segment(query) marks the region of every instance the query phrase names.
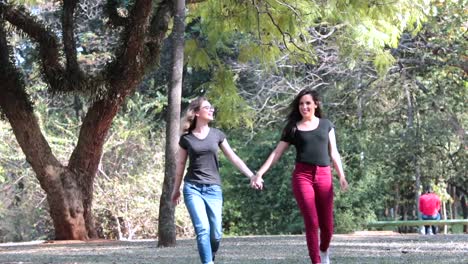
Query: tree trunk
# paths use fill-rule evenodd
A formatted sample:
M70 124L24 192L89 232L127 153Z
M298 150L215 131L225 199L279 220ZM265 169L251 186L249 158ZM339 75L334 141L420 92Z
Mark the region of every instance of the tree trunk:
M400 204L400 189L398 183L395 187L396 190L395 191L396 196L395 197L395 202L394 209L395 207L394 214L394 219L395 221L399 220L400 214L399 216Z
M159 56L160 44L165 37L168 26L172 1L161 1L153 11L153 0L141 0L134 3L125 23L120 46L113 62L102 71L103 80L87 76L80 71L77 59L76 47L73 28L74 23L73 16L77 1L64 1L62 17L63 52L66 62L65 69L61 61L58 41L52 31L37 21L34 17L13 5L0 2L0 108L10 123L16 138L24 153L28 162L35 172L41 186L46 192L57 239L84 240L97 237L92 210L94 181L101 157L105 140L113 119L127 96L132 93L140 82L146 70L154 65ZM98 95L101 99L94 102L83 120L77 145L71 156L66 168L56 158L42 133L25 89L25 84L18 69L13 62L14 54L7 41L4 19L27 35L38 44L40 63L46 81L53 91L65 92L76 90L83 92L96 85L106 87L105 94ZM153 22L149 23L153 14Z
M160 200L159 218L158 227L158 247L168 247L175 246L176 242L176 231L174 211L175 211L171 201L171 197L176 169L179 134L180 127L181 97L183 75L184 53L185 12L185 0L175 0L174 29L172 34L173 48L173 62L171 84L168 94L168 110L166 122L166 140L165 163L165 174L162 193Z
M463 215L463 219L468 219L468 205L467 207L468 202L466 196L466 194L462 194L461 202L461 206ZM468 225L464 225L463 227L463 231L466 235L468 232Z
M458 215L458 210L459 198L457 194L457 191L456 186L453 186L449 185L452 191L453 203L451 203L452 207L451 212L451 218L453 219L457 219Z
M446 202L442 202L442 218L443 220L447 220L447 213L446 206ZM444 225L443 231L445 233L443 234L447 234L447 225Z
M50 209L50 214L54 223L56 239L71 239L84 240L88 239L83 213L83 196L78 184L76 175L61 165L52 153L50 148L40 130L37 119L31 109L27 109L27 102L18 100L19 97L13 93L4 93L0 100L0 106L7 117L12 127L18 142L26 156L27 160L31 165L36 174L40 184L47 194L47 199ZM0 81L4 82L0 76Z
M9 46L7 45L6 36L3 25L0 20L0 83L3 83L0 87L0 107L11 125L16 138L25 155L28 162L32 167L36 174L42 188L45 190L50 209L50 214L54 223L56 239L73 239L84 240L88 238L84 222L83 211L82 194L78 186L75 175L66 169L56 158L42 133L37 119L33 111L32 105L24 89L25 85L21 78L19 73L9 59Z
M55 239L60 240L86 240L89 238L85 222L83 200L83 195L77 183L75 175L65 168L61 167L47 167L49 177L47 181L49 188L46 192L51 216L53 220L55 231Z
M85 148L80 152L77 146L68 167L64 167L55 157L41 131L40 127L19 81L15 81L15 75L0 74L0 82L7 84L2 87L2 95L0 99L0 106L10 122L17 140L36 174L40 184L47 194L47 199L50 209L50 213L55 229L55 239L62 240L66 239L73 240L85 240L96 237L92 212L93 182L99 161L105 137L110 126L110 122L104 126L92 126L102 128L102 138L85 134L80 136L80 142L82 137L93 140L95 144L91 147ZM78 166L76 163L77 157L86 157ZM115 116L117 109L110 115ZM82 131L87 129L83 124Z
M419 221L420 219L421 221L421 214L419 210L419 200L421 193L421 184L420 165L415 158L414 166L415 164L415 191L416 189L415 197L415 201L416 215Z
M406 204L401 207L402 211L403 220L406 221L408 220L408 209ZM402 226L400 232L403 233L408 233L408 227L406 226Z
M408 85L403 84L405 90L405 94L407 101L407 114L408 118L407 121L406 140L411 149L410 150L413 164L414 168L415 178L414 187L415 193L414 197L415 197L414 203L415 205L417 218L420 220L421 219L421 215L419 211L419 207L420 187L421 183L420 166L419 162L418 157L415 152L417 152L419 145L419 122L417 122L416 130L414 127L415 113L415 108L412 95L410 89Z
M77 145L72 153L68 164L68 168L71 172L75 173L79 188L82 194L83 210L83 215L89 238L97 238L92 210L94 186L94 180L97 173L103 150L103 146L105 142L107 134L111 126L113 118L117 115L120 106L123 102L124 95L120 98L115 100L101 100L94 103L87 112L82 124Z

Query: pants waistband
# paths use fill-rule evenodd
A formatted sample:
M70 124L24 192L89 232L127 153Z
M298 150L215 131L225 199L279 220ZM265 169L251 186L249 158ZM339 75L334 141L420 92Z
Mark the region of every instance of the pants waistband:
M218 184L208 184L198 183L190 182L186 181L185 183L193 185L199 187L209 187L217 185Z

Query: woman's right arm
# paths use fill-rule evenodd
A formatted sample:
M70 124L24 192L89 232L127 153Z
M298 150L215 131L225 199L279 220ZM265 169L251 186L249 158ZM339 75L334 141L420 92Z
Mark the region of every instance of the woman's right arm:
M275 164L281 157L283 154L288 148L290 144L289 143L284 141L280 141L276 147L271 153L267 159L258 171L255 177L255 181L257 181L261 182L263 174L267 172L271 166Z
M187 155L187 150L184 149L180 147L179 146L178 155L176 166L176 173L175 177L173 190L172 194L171 199L174 205L177 205L180 201L180 188L183 176L183 172L184 172L188 154Z

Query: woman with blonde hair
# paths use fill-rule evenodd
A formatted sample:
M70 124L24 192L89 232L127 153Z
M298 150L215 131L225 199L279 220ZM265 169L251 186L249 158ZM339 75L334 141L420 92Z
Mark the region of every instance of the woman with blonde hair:
M225 135L221 130L208 126L214 118L214 108L205 97L199 97L190 103L185 118L183 126L183 133L180 138L177 164L174 187L172 194L172 201L176 206L179 202L181 194L180 189L183 177L184 181L183 191L185 204L189 213L195 230L200 258L203 264L212 264L219 247L222 234L222 206L223 200L218 160L218 152L220 148L230 162L234 165L245 175L250 179L255 175L234 152L228 143ZM183 175L187 159L189 160L189 165L184 178Z

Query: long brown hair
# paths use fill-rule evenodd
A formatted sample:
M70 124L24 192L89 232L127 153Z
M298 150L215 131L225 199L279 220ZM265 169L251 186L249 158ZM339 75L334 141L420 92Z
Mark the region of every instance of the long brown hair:
M201 106L204 101L207 101L207 98L203 96L200 96L190 102L182 122L182 132L183 134L190 133L196 126L197 118L195 114L200 110Z
M300 91L296 96L289 106L290 112L286 118L286 125L282 132L283 136L288 135L294 135L296 128L296 124L303 118L299 110L299 104L302 97L306 95L311 95L314 102L317 107L315 110L314 115L319 118L323 117L320 105L319 94L316 90L312 90L307 88Z

